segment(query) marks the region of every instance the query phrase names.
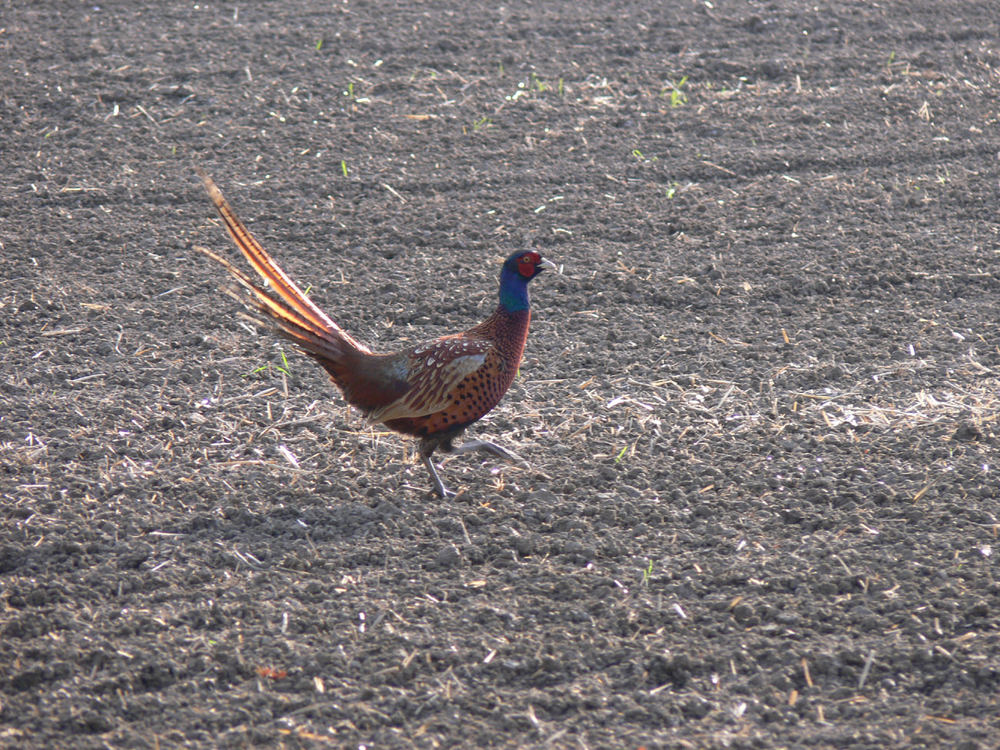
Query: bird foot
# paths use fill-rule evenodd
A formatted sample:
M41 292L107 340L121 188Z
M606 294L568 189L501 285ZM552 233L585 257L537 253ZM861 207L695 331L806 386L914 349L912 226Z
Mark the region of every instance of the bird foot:
M488 441L480 440L473 440L453 448L451 452L458 454L474 451L486 452L513 463L519 463L525 466L529 465L526 460L514 453L500 446Z
M436 494L443 499L450 497L455 497L456 493L447 489L440 478L430 456L422 456L422 460L429 472Z

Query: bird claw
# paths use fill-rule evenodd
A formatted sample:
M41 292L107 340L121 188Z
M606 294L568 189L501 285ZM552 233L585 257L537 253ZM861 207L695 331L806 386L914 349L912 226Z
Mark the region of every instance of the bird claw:
M530 469L531 465L529 461L518 455L513 453L509 453L509 457L506 457L509 463L516 464L525 469Z
M434 492L440 499L447 499L456 497L458 493L454 491L447 489L439 479L434 484Z

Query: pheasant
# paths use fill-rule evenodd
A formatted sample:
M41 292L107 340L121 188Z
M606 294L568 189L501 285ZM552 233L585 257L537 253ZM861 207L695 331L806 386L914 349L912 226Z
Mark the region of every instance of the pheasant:
M514 253L503 264L500 275L499 303L491 316L474 328L393 353L376 353L343 330L301 291L273 260L235 214L215 183L199 168L198 173L232 240L256 272L272 287L270 293L227 260L204 247L196 248L225 267L249 295L235 297L262 316L252 319L292 341L325 369L348 403L360 410L371 423L382 423L389 429L418 438L418 452L439 497L456 494L446 489L430 457L437 449L449 454L481 450L512 462L521 458L494 443L479 439L453 446L453 441L468 427L494 408L511 385L524 352L531 314L527 284L544 269L556 266L533 250Z

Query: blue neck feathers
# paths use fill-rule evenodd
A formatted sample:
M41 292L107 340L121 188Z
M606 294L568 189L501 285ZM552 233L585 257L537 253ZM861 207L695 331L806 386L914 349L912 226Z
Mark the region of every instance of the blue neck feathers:
M503 266L501 273L499 296L501 306L508 312L515 312L529 309L528 281L515 270Z

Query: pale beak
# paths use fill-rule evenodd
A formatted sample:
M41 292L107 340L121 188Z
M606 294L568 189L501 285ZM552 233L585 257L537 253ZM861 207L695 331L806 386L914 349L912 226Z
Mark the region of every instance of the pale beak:
M544 269L548 269L552 270L561 275L560 269L551 261L544 258L540 261L539 266Z

